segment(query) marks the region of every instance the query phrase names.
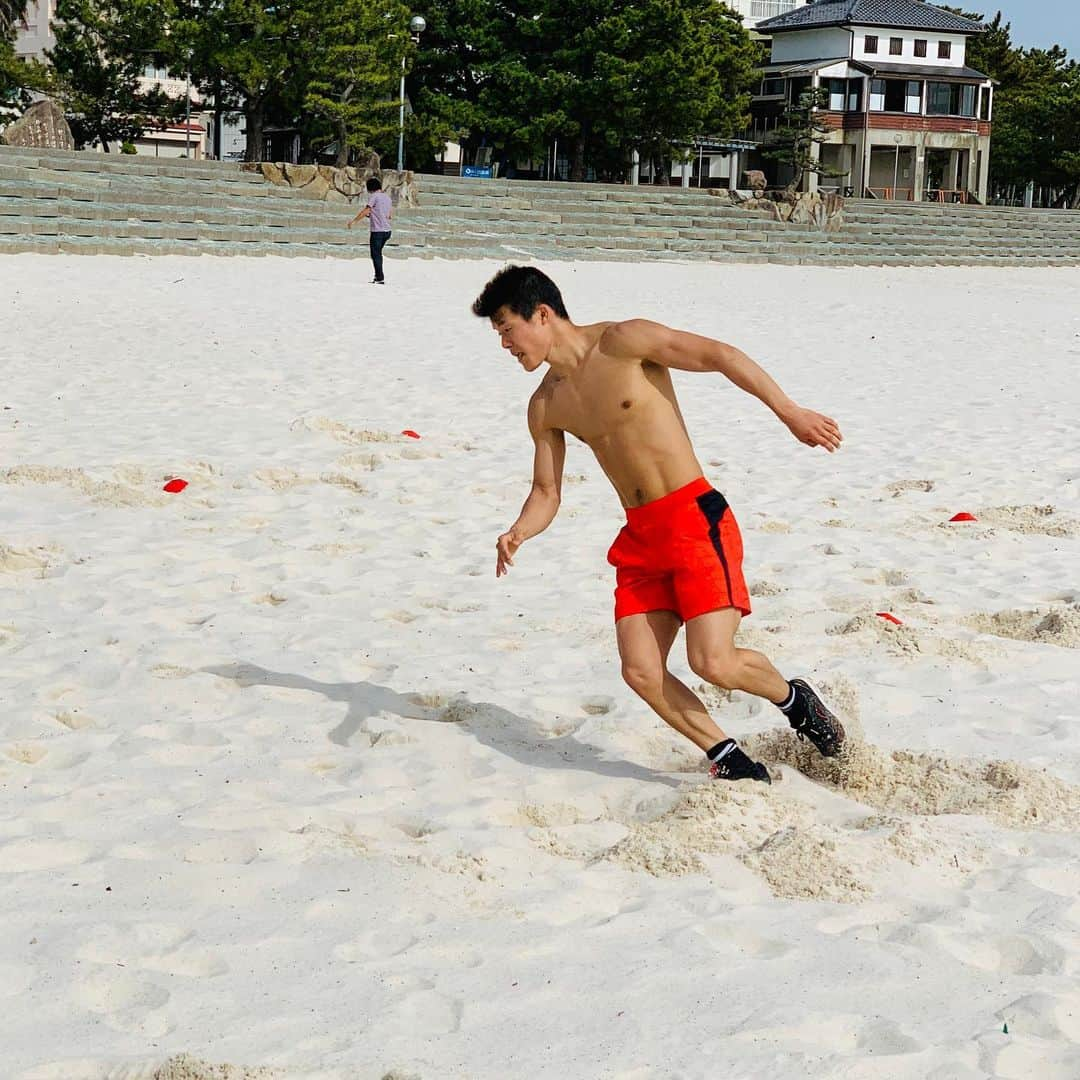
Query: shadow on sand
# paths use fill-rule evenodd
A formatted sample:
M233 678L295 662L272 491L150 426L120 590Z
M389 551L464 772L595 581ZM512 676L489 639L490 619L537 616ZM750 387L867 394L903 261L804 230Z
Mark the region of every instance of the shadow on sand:
M232 681L241 687L267 686L321 694L329 700L346 704L346 716L329 734L330 741L344 748L357 733L368 733L367 721L381 712L425 723L452 723L466 731L480 743L530 768L581 770L612 778L646 781L676 788L682 784L678 778L630 762L604 760L593 747L574 739L573 732L553 737L536 723L493 704L473 702L461 694L439 704L425 704L425 694L406 694L369 682L324 683L301 675L275 672L253 664L237 663L201 668L205 672Z

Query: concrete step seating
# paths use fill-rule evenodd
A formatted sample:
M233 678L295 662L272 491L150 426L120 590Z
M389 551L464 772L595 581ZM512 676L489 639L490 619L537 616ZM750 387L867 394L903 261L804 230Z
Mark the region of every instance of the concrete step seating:
M491 180L419 175L420 208L400 210L395 217L391 256L641 260L695 260L830 265L1080 265L1080 213L848 200L845 227L834 233L776 222L768 211L747 212L698 190ZM367 258L366 227L344 229L357 204L316 201L240 168L237 164L0 147L0 253L25 251L136 254L268 254Z

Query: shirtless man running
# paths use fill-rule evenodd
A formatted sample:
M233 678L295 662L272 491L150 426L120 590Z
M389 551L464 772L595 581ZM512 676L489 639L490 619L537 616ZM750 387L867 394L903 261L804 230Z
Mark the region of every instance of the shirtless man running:
M740 619L751 611L742 571L742 544L738 527L723 495L711 488L695 455L676 399L669 369L722 375L769 407L801 443L834 452L843 441L836 421L794 403L756 362L730 345L640 319L579 326L570 321L558 286L536 268L509 266L492 279L472 307L474 314L489 319L502 344L530 374L546 363L548 370L528 403L528 424L535 447L532 488L516 521L497 541L497 577L506 574L520 545L547 529L560 507L566 431L589 445L626 509L627 520L607 557L616 570L615 619L623 679L663 720L706 752L714 779L771 781L764 765L751 759L718 727L699 698L667 669L667 658L681 624L685 623L688 664L699 677L719 687L739 690L770 700L784 713L800 738L809 738L823 755L836 756L846 736L840 723L803 679L785 680L763 654L734 645Z

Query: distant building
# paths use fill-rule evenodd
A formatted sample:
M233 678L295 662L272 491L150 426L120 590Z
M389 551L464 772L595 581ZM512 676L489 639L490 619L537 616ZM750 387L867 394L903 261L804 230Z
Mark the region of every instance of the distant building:
M754 29L764 20L787 14L813 0L725 0L727 6L743 16L743 25L750 29Z
M135 142L137 153L149 156L202 158L206 156L207 140L207 128L201 113L203 105L197 89L191 88L191 121L189 126L183 118L162 128L144 131ZM30 0L24 12L24 24L18 30L15 42L16 56L22 59L34 59L47 62L46 51L53 48L56 42L52 27L56 14L56 0ZM186 78L178 78L164 69L148 67L141 81L144 90L159 85L166 94L176 100L182 100L188 88ZM112 145L109 150L118 151L119 145Z
M994 84L988 76L965 65L968 39L984 31L984 25L920 0L819 0L759 23L758 31L771 37L771 57L752 103L751 139L761 151L788 104L812 88L828 93L828 103L822 114L832 133L820 150L820 159L836 176L809 175L803 183L808 190L829 189L890 200L987 201ZM774 185L781 186L790 179L764 160L761 165Z

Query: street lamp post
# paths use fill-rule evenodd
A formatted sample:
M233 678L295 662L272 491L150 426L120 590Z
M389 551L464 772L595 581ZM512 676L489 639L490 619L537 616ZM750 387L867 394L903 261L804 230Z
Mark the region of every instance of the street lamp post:
M404 126L405 104L405 71L406 59L403 54L401 65L399 119L399 132L397 162L397 168L399 172L404 170ZM411 38L414 44L419 44L420 36L426 28L426 20L421 16L414 16L410 21L409 25Z

